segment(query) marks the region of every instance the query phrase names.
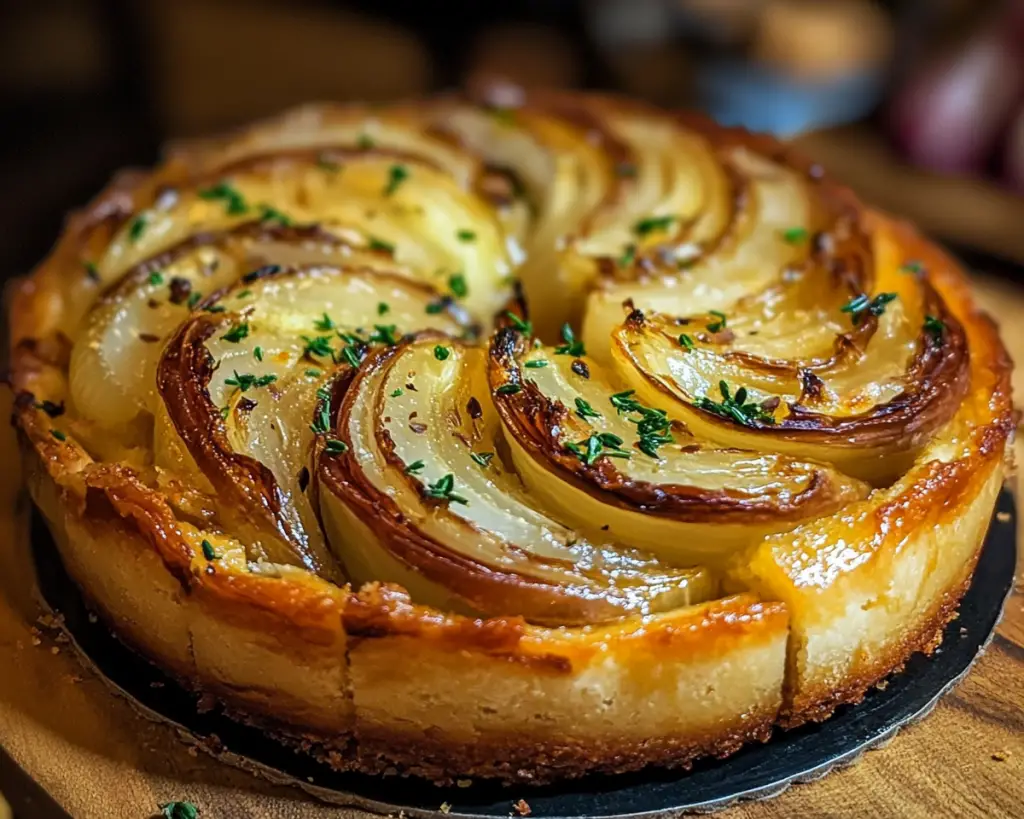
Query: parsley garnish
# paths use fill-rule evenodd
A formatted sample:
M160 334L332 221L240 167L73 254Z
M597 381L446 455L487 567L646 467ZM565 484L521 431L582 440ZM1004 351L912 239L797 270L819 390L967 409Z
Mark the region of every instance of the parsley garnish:
M794 227L786 229L782 233L782 238L787 244L795 245L806 241L809 235L809 231L805 228L801 227Z
M331 438L326 442L325 451L327 454L334 455L343 453L347 451L348 447L346 443L338 439Z
M460 273L450 275L448 282L449 287L454 295L458 298L465 298L468 294L468 286L464 275Z
M774 416L759 404L753 401L747 403L748 394L745 387L741 387L736 391L735 395L731 395L727 384L724 380L719 382L719 389L722 399L719 403L706 396L701 397L695 403L695 407L746 426L752 425L756 422L774 424Z
M213 546L209 540L203 539L201 543L201 547L205 560L211 561L219 558L220 556L215 550Z
M656 217L651 217L640 220L635 224L633 229L637 236L643 237L653 232L660 231L666 231L679 218L671 215Z
M621 448L622 439L611 433L601 433L592 435L578 442L565 442L565 449L574 454L587 466L592 466L598 458L603 456L630 459L631 453Z
M494 456L494 452L489 452L477 453L471 452L470 456L473 461L482 467L487 467Z
M341 358L353 368L358 368L362 360L364 352L364 345L347 344L341 351Z
M317 410L313 421L310 426L311 431L316 435L322 435L327 433L330 429L331 422L329 400L330 394L326 386L317 390L317 397L321 399L321 403Z
M252 289L245 289L237 294L236 297L238 299L246 298L252 295Z
M233 370L233 377L227 378L224 383L229 386L237 386L242 393L252 388L258 388L265 387L277 380L277 375L273 374L267 374L260 376L256 376L252 374L239 374L237 370Z
M212 187L198 192L200 198L208 200L224 200L227 215L239 215L248 212L248 206L243 196L236 188L225 182L221 182Z
M935 339L941 342L947 325L940 319L934 316L927 315L923 325L923 330L927 333L931 334Z
M221 305L214 304L208 306L204 308L205 311L212 314L221 313L225 312L226 308Z
M695 345L691 337L687 334L683 333L678 337L678 341L681 347L687 350L693 349Z
M187 304L190 309L194 309L198 303L202 298L202 294L198 291L193 291L189 296L187 300Z
M442 361L448 359L451 353L450 349L441 345L436 345L433 351L435 359Z
M400 397L404 392L402 388L397 388L391 392L389 396L393 398Z
M632 265L636 257L636 244L628 244L624 250L622 256L618 259L617 263L619 267L628 267Z
M915 260L910 260L901 265L900 272L919 275L925 272L925 268L922 262Z
M57 440L62 442L66 441L66 435L63 431L56 429L51 429L50 432L53 438Z
M632 413L639 415L639 418L629 418L631 422L637 424L638 441L637 446L641 451L653 458L658 458L657 447L675 441L669 433L671 423L665 411L648 407L633 397L635 393L633 389L611 395L610 402L619 414Z
M372 343L378 343L389 346L392 346L398 343L398 339L395 334L397 327L396 325L384 325L374 324L374 332L369 335L368 340Z
M601 414L595 411L591 405L587 401L579 397L575 398L576 413L580 418L585 420L589 418L602 418Z
M527 335L532 335L532 323L523 319L511 311L506 311L505 315L510 321L515 329Z
M454 477L450 472L434 483L428 484L426 491L426 495L432 498L459 503L464 505L468 504L468 500L460 495L454 493Z
M381 251L394 254L395 248L395 244L373 237L369 237L368 242L368 248L372 251Z
M197 819L199 812L197 808L193 803L185 801L173 801L158 805L164 819Z
M334 351L331 342L331 336L321 336L311 337L303 335L301 337L305 344L303 352L304 355L328 357L333 355Z
M326 312L324 312L321 319L314 320L314 328L319 331L329 331L335 329L336 325Z
M525 362L524 366L528 368L542 368L548 366L548 361L541 359L535 359Z
M140 214L131 221L129 228L129 237L130 241L135 242L140 239L147 226L147 218L145 214Z
M260 346L256 346L253 351L253 355L257 361L263 361L263 348Z
M285 214L279 210L267 204L262 204L260 207L260 219L264 222L276 222L285 227L292 225L292 220Z
M303 371L306 376L315 378L320 376L323 372L321 370L313 368L309 368Z
M409 171L404 165L397 164L390 166L389 173L389 180L384 192L384 196L391 196L398 188L409 176Z
M85 261L83 264L86 274L91 281L98 282L100 279L100 274L97 265L91 261Z
M249 335L250 326L246 321L236 325L221 337L223 339L233 343L238 343Z
M377 306L377 315L382 316L388 313L390 309L389 305L385 302L379 302Z
M496 393L500 395L513 395L519 393L521 390L521 386L517 384L513 384L504 384L496 389Z
M878 317L884 314L886 305L897 298L899 294L892 292L885 292L877 295L873 298L869 298L866 294L861 294L853 298L840 308L842 312L851 314L852 322L855 326L859 324L865 313Z
M569 323L565 323L561 330L561 335L566 344L555 347L555 353L579 357L586 355L585 345L576 338L573 330Z
M459 229L456 234L457 239L462 242L474 242L476 238L476 232L468 229Z
M149 275L148 280L148 284L155 286L159 286L164 283L164 279L163 274L159 271L154 271Z
M727 318L725 314L719 311L714 310L710 310L709 314L713 316L718 320L710 322L705 326L707 330L712 333L716 333L727 327Z

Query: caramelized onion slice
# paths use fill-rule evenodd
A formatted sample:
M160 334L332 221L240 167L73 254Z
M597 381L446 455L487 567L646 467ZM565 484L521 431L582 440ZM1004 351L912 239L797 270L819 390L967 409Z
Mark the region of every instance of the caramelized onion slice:
M125 270L198 232L224 230L257 218L271 224L316 225L368 251L378 251L395 260L414 277L456 297L478 320L485 321L509 298L511 263L501 224L486 203L429 164L364 152L351 156L339 170L325 169L312 158L269 157L214 177L192 189L181 189L168 206L150 208L137 214L119 232L96 265L107 282ZM462 286L452 287L452 276L461 276Z
M638 401L634 393L615 387L602 367L587 356L575 358L549 347L528 347L516 331L500 329L491 347L490 382L515 466L532 495L544 498L585 533L608 526L607 536L651 552L676 565L723 564L740 548L758 542L765 534L791 529L803 520L827 514L866 494L867 487L827 466L775 454L723 448L700 442L672 417Z
M158 383L168 416L184 446L178 445L162 425L157 457L166 452L171 466L180 469L194 463L221 498L223 514L256 556L282 563L298 563L331 577L333 565L306 494L313 427L325 432L328 424L314 412L317 392L337 369L357 365L373 345L394 343L408 326L426 326L457 333L465 328L451 311L434 312L437 292L397 275L322 266L291 268L271 266L249 273L207 306L208 310L224 307L226 312L201 313L186 323L171 341L160 364Z
M664 316L647 317L635 310L614 336L612 352L620 375L648 402L679 415L696 435L722 445L783 452L833 463L848 473L873 482L885 482L903 470L923 442L951 417L966 388L967 348L961 327L926 281L882 267L875 292L857 295L839 307L836 299L804 314L785 303L775 316L760 299L740 303L725 340L708 331L723 324L722 316L691 317L685 325Z
M389 580L403 584L417 601L450 609L491 615L518 614L538 623L577 624L609 620L626 614L662 610L703 599L715 589L710 574L704 569L671 569L644 554L600 538L586 539L543 511L536 498L527 494L502 454L500 426L489 398L484 350L437 338L424 338L378 354L361 369L345 396L338 418L337 437L348 446L346 452L321 457L321 511L328 537L354 582Z

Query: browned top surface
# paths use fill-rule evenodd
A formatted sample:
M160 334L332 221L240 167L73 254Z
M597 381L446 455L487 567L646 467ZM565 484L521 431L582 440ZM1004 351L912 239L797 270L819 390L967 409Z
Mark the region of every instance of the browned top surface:
M204 818L238 817L311 819L322 816L342 817L359 813L321 805L296 789L275 786L189 750L168 727L149 722L81 668L71 652L36 622L40 612L26 578L31 572L24 529L28 502L19 493L14 438L4 424L0 437L0 460L6 467L0 477L0 670L0 745L75 818L134 819L152 815L160 801L186 798L200 805ZM1019 814L1024 793L1024 583L1011 598L996 638L967 680L922 723L900 733L886 749L868 753L857 765L812 784L797 786L770 802L745 805L719 814L723 819L825 817L993 817ZM982 279L977 284L980 301L999 318L1007 344L1016 360L1024 364L1024 288ZM9 416L9 396L4 395L0 416ZM1024 372L1019 368L1015 382L1020 396ZM24 819L48 819L42 811ZM1024 445L1017 443L1018 462L1022 460ZM510 791L510 801L525 795Z

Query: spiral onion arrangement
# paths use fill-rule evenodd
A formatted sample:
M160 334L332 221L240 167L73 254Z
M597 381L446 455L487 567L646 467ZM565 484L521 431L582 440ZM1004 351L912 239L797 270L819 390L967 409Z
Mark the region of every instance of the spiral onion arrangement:
M183 147L153 174L121 179L72 222L60 246L22 290L14 316L17 421L35 455L32 485L72 571L126 637L181 677L293 735L295 725L339 767L398 766L438 778L470 774L539 779L724 753L783 724L826 716L837 703L856 699L915 650L932 646L968 578L1000 482L1010 423L1007 358L990 323L972 308L956 266L907 228L872 212L772 141L610 98L538 95L504 106L455 98L379 109L307 107L229 138ZM103 533L150 546L116 567L96 550ZM405 655L427 682L388 668Z

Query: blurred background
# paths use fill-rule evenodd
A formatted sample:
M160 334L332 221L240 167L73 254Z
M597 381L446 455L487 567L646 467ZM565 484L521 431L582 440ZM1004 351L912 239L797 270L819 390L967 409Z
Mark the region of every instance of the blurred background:
M223 129L310 99L386 100L450 88L493 75L531 86L606 88L669 105L701 107L720 120L790 136L871 201L912 217L930 231L962 247L986 253L989 265L1024 262L1024 0L452 0L364 0L5 0L0 5L0 180L0 267L6 276L26 270L49 248L66 210L87 200L118 166L153 163L164 140Z

